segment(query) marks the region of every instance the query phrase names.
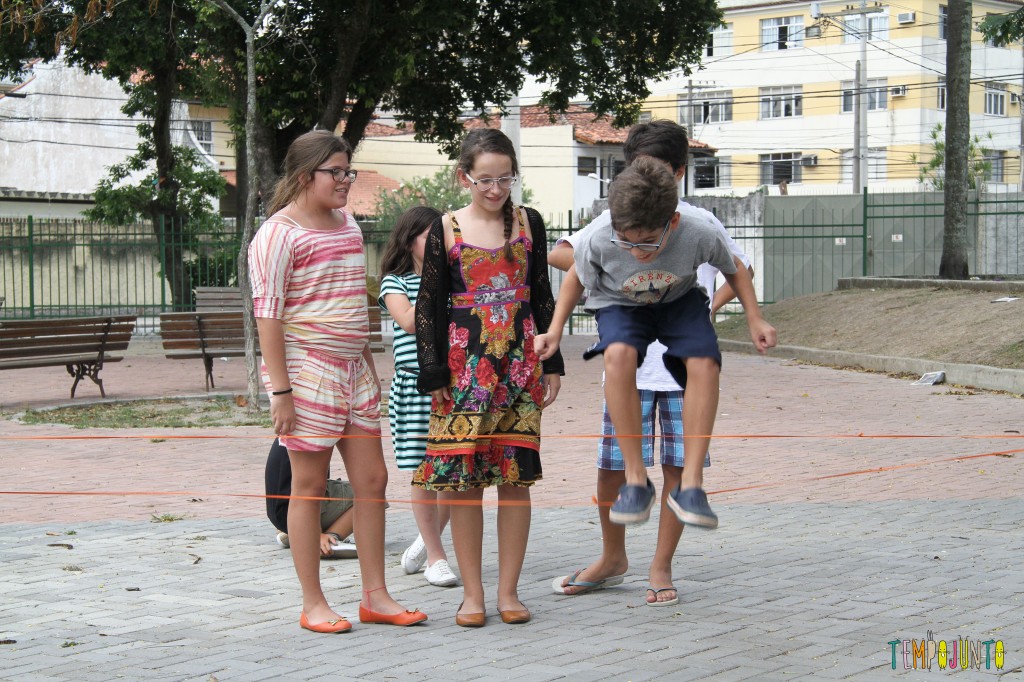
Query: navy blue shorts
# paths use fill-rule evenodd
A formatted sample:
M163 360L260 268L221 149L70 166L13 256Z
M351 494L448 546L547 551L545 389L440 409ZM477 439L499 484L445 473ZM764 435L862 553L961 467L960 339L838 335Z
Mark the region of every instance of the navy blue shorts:
M687 375L683 359L701 357L713 358L721 368L721 356L715 331L711 322L708 300L702 289L694 288L682 297L671 302L636 306L615 305L599 309L595 312L600 340L583 354L583 359L588 360L604 352L611 343L624 343L635 348L638 354L638 367L643 361L649 344L656 339L668 348L662 359L666 368L681 387L685 388Z

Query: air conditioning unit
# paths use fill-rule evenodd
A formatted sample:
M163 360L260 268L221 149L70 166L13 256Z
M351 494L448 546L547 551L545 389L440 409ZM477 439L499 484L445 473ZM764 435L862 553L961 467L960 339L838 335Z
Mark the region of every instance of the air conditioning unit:
M898 13L897 18L898 24L910 24L915 23L916 19L915 12L901 12L903 13Z
M802 156L800 159L800 165L806 167L818 166L818 155L809 155L807 156Z
M1019 105L1021 102L1022 95L1014 93L1010 93L1010 102L1012 106L1014 104Z
M907 86L902 85L890 88L890 95L893 97L901 97L906 96L907 92Z

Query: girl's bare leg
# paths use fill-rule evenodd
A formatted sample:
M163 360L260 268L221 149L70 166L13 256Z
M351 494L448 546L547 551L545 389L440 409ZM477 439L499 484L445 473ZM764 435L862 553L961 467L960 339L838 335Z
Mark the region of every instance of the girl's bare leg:
M309 622L314 625L341 618L329 605L320 584L320 515L321 501L317 499L291 499L288 506L288 537L296 572L302 592L304 612ZM292 473L291 495L297 497L324 497L332 449L312 452L288 450Z
M385 497L388 478L380 437L350 424L346 427L345 435L350 437L342 439L338 445L355 497L353 509L355 534L358 542L358 557L362 582L362 605L375 612L387 615L396 614L406 610L388 594L384 575Z
M497 526L499 561L499 578L497 603L499 610L520 610L525 608L518 596L518 585L527 547L531 521L530 491L528 487L506 485L498 486L499 505L497 515Z
M451 503L451 520L452 540L463 584L463 602L460 612L464 614L485 613L485 599L482 581L482 553L483 521L482 506L483 488L478 488L462 492L441 493L439 497L443 501Z
M419 534L422 538L427 551L427 564L431 565L439 560L447 560L447 556L442 543L441 535L450 518L449 507L438 499L438 492L413 486L411 497L413 504L413 512Z

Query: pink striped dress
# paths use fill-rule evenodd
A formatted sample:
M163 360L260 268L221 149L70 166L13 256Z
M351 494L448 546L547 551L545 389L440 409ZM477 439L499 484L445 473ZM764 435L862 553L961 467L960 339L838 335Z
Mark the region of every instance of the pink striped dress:
M318 450L334 446L348 422L372 433L380 434L380 389L362 354L369 340L365 256L361 230L350 214L341 210L346 222L335 230L306 229L287 216L277 214L266 221L257 232L248 250L255 317L279 319L283 325L287 365L297 412L297 425L292 438L282 437L282 441L289 449ZM268 392L272 390L264 364L263 375Z

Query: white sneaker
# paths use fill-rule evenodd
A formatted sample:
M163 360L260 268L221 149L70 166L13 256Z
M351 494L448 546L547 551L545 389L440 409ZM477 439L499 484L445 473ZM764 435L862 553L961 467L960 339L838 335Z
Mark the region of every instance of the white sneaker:
M277 544L283 548L288 548L290 547L288 535L285 533L279 532L276 537Z
M435 586L446 587L455 586L458 582L458 578L454 573L446 560L439 560L427 567L424 573L425 577L429 583Z
M401 558L401 562L403 569L406 574L413 574L418 572L422 569L427 557L427 551L421 535L418 535L416 539L403 553Z

